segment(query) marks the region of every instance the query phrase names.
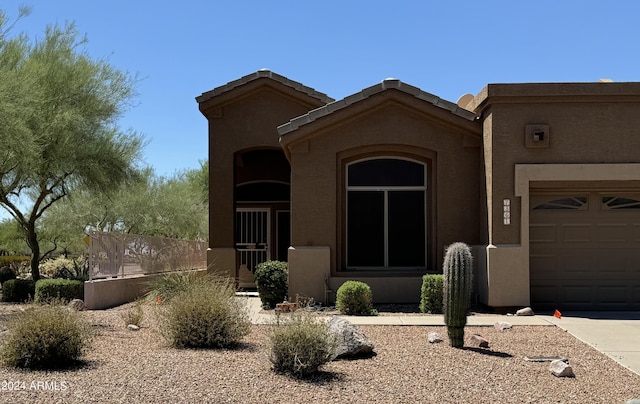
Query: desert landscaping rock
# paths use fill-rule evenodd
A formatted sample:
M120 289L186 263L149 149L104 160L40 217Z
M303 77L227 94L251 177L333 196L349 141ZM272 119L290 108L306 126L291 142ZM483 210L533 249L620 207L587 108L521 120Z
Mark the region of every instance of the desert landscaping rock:
M473 334L470 339L471 341L471 345L476 347L485 348L489 348L489 341L480 335L478 334Z
M467 326L464 333L484 335L496 351L508 353L509 357L483 354L477 351L452 348L448 343L430 345L424 335L430 331L446 336L446 327L394 326L358 326L374 345L377 355L366 360L345 360L329 362L322 369L322 373L309 380L301 381L273 372L269 360L269 325L255 325L237 348L216 350L172 349L161 335L156 306L144 305L145 328L136 334L123 327L122 314L133 308L132 304L101 311L87 310L79 314L90 322L97 334L80 367L68 370L42 371L27 371L0 366L0 373L4 380L26 381L27 389L22 391L0 391L0 403L227 403L277 403L302 402L306 404L364 403L622 403L640 397L640 377L562 330L551 326L515 326L508 332L497 331L492 327ZM579 377L571 379L553 377L549 373L547 363L526 362L522 358L554 355L569 356ZM28 390L30 381L65 382L66 391ZM0 305L0 329L6 326L6 321L24 305Z
M502 331L507 330L512 328L512 324L511 324L507 322L497 322L494 324L494 328L497 330Z
M337 342L336 352L333 359L353 358L372 354L374 350L374 344L354 325L347 320L337 317L332 317L328 324L330 332L336 336Z
M572 368L569 364L562 360L555 360L551 362L549 370L554 376L559 377L575 377L575 375Z
M76 310L80 311L85 310L86 307L84 301L80 299L74 299L69 302L68 307L70 307Z
M516 311L516 316L533 316L534 314L533 310L529 307L525 307L527 308L523 308Z
M435 332L429 332L428 337L428 342L431 343L438 343L443 341L443 339L441 335L439 333Z

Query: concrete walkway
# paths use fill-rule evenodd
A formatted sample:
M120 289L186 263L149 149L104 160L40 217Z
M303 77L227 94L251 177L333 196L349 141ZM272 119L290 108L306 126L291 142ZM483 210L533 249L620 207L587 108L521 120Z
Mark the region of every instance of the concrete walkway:
M567 312L559 319L551 315L538 315L526 317L486 314L468 316L467 325L474 326L492 326L499 321L505 321L515 326L520 325L556 326L568 332L573 336L608 356L623 366L640 375L640 312ZM442 315L419 315L401 316L386 315L382 316L341 316L356 325L395 325L418 326L444 326L444 320ZM255 293L242 294L246 297L250 311L251 321L255 324L272 324L275 320L275 315L262 313L261 304L259 299Z

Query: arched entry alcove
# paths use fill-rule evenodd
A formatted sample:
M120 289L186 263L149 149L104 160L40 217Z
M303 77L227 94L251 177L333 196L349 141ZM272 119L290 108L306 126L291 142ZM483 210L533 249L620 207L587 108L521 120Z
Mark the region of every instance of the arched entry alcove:
M290 244L290 165L281 149L251 149L236 153L234 157L234 195L235 217L234 235L235 245L239 255L238 265L241 273L244 268L253 273L256 265L267 260L287 261L287 251Z

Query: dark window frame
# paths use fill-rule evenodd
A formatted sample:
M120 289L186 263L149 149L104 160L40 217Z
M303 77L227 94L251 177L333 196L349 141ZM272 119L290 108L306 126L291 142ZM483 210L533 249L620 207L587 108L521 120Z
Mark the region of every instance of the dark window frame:
M343 169L343 235L343 263L345 270L350 271L383 270L395 273L405 271L423 271L429 267L431 251L432 234L430 226L431 198L431 167L430 160L400 155L379 154L379 155L356 158L344 162ZM383 263L377 256L378 265L357 265L363 263L367 260L362 258L358 264L358 258L350 249L350 244L354 244L355 239L350 239L349 196L359 192L377 194L382 197L384 202L384 226ZM419 252L411 258L412 262L406 265L392 265L402 261L403 254L397 254L398 243L389 240L389 232L395 219L388 216L389 212L397 207L392 204L402 205L401 197L403 193L409 200L419 195L422 212L418 215L421 219L421 226L417 226L415 232L419 233L417 242L408 237L404 240L407 244L414 244L408 251L417 248ZM419 176L415 173L406 173L414 179L405 179L399 178L383 181L378 178L372 180L367 184L361 178L357 181L350 181L350 168L361 169L366 169L363 164L371 163L372 172L380 172L379 167L374 166L384 166L384 160L388 160L388 166L401 170L403 165L408 169L420 169ZM373 238L376 244L381 244L379 240ZM371 248L381 248L377 245ZM412 204L417 205L415 199ZM403 215L396 214L396 218ZM361 245L355 248L363 248Z

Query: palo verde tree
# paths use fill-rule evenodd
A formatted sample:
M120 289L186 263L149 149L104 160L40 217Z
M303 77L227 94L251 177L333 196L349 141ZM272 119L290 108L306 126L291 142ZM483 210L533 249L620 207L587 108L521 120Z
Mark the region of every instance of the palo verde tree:
M152 169L144 169L136 180L112 189L108 192L97 193L86 190L77 191L47 211L41 220L42 235L49 242L55 242L62 248L72 240L81 240L84 235L91 231L120 232L150 236L203 241L208 239L208 214L206 180L202 173L206 163L203 163L201 168L177 172L170 177L157 176Z
M37 230L39 221L47 209L77 189L101 190L116 186L135 176L143 144L143 138L134 132L122 132L115 123L135 95L134 88L136 78L118 70L103 60L94 60L81 49L87 40L79 38L74 25L47 26L43 38L31 41L24 33L12 36L6 13L0 11L0 145L0 206L7 210L23 231L26 242L32 253L31 270L34 281L40 278L38 263L52 251L41 251ZM28 14L28 10L21 9L18 19Z

